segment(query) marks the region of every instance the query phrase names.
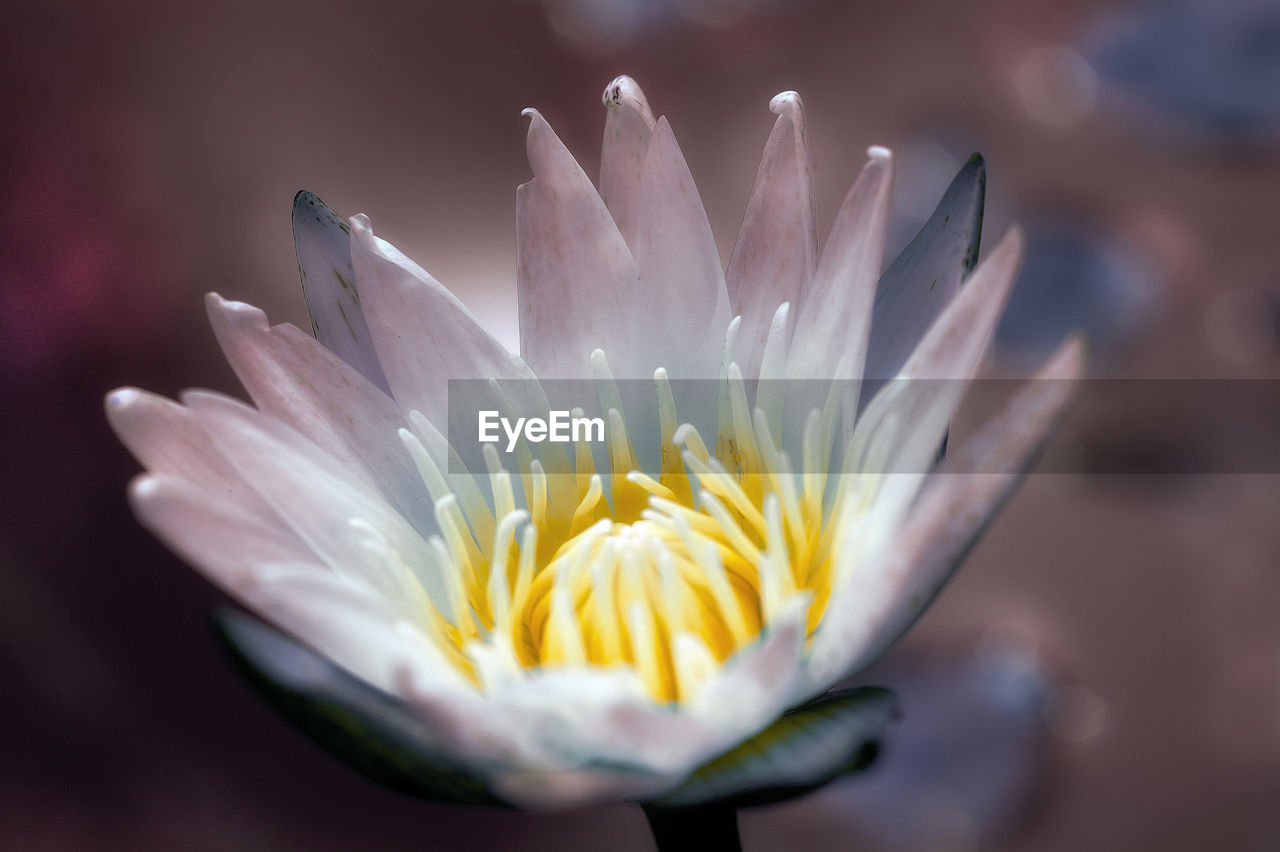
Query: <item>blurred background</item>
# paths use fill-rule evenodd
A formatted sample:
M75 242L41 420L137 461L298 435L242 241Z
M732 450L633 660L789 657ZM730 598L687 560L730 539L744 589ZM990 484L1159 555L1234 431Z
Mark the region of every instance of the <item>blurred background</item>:
M1230 380L1280 378L1280 4L1262 0L875 2L840 0L558 0L460 3L267 0L196 5L122 0L109 4L3 2L0 42L0 444L4 449L0 559L0 847L40 849L651 849L640 811L622 806L546 817L425 805L374 787L303 740L235 678L211 642L206 614L223 599L133 522L123 491L137 467L105 427L102 394L125 383L172 395L192 385L241 394L206 325L201 295L209 289L262 306L274 320L307 326L290 235L290 202L297 188L312 189L341 213L369 212L378 231L424 265L514 347L514 187L528 178L520 108L538 106L589 172L597 171L603 86L619 72L634 75L679 137L726 260L770 126L769 98L789 88L804 96L815 162L822 234L873 143L891 146L899 157L890 252L905 244L972 149L988 158L987 246L1015 219L1027 227L1029 256L998 339L998 367L1024 371L1074 327L1089 330L1098 377ZM743 814L745 849L1256 850L1280 848L1280 484L1276 475L1187 475L1185 462L1234 439L1213 410L1168 413L1093 406L1052 450L1086 443L1132 475L1033 474L929 615L868 678L899 690L907 715L875 771L798 802Z

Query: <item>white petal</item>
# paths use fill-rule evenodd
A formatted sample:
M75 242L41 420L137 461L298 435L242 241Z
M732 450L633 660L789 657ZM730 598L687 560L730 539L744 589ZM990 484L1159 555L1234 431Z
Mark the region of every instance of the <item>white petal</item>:
M646 313L624 320L663 332L644 341L649 351L640 366L650 375L657 367L665 367L672 379L715 378L719 371L719 331L727 327L730 317L723 271L709 222L690 172L665 116L654 128L639 188L635 236L632 243L644 298L635 308Z
M542 116L535 110L524 111L530 120L526 151L535 177L517 189L517 278L522 356L541 379L589 379L591 351L604 349L619 378L645 378L632 367L634 342L656 331L632 322L630 309L637 303L637 271L632 255L594 186Z
M759 641L741 651L714 674L692 704L669 706L655 704L631 671L598 669L549 669L490 697L503 713L523 720L525 732L546 756L500 778L503 792L525 807L568 807L607 801L621 796L639 798L655 795L678 784L690 771L768 726L797 700L803 682L801 662L808 600L798 597L789 602Z
M760 640L737 653L703 688L688 710L715 728L730 732L732 741L719 750L723 750L762 730L801 698L803 657L810 600L807 595L797 595L785 603Z
M773 99L769 108L779 115L764 150L743 222L731 256L726 277L732 314L743 316L738 342L738 362L746 378L756 377L770 322L782 301L797 305L814 272L817 255L812 169L804 123L803 105L795 92L784 92Z
M457 676L434 654L407 655L405 639L390 632L404 616L404 607L355 576L339 576L326 566L290 529L281 524L265 522L229 500L207 492L179 477L166 474L149 474L136 478L130 488L130 499L141 523L233 597L360 677L384 689L393 689L396 670L410 664L424 668L434 678Z
M808 667L809 687L816 692L869 664L903 634L931 602L976 539L1012 491L1061 416L1084 369L1084 349L1079 340L1069 340L1016 395L1000 414L986 423L933 475L890 545L851 572L847 582L834 591L826 616L813 637Z
M225 355L258 409L292 426L337 460L368 485L380 490L420 533L427 536L436 531L433 505L397 435L405 421L393 400L332 353L289 324L270 327L263 311L241 302L229 302L212 293L205 298L210 320Z
M788 376L793 379L854 378L862 376L876 284L881 271L894 165L887 148L868 149L870 159L847 195L823 249L811 286L804 292L798 311L788 358ZM844 358L848 376L834 377L835 366Z
M107 395L105 408L109 423L117 435L135 457L149 472L173 475L187 480L199 490L243 506L248 513L267 519L274 516L269 508L247 484L237 470L217 451L204 428L192 412L184 406L160 396L134 388L120 388Z
M141 523L182 557L228 593L241 597L258 565L268 562L314 562L317 573L327 571L307 546L285 526L260 517L254 511L233 498L174 474L165 472L141 475L131 483L129 494L131 503Z
M453 379L533 379L529 369L481 326L465 306L429 274L387 242L373 235L367 216L352 216L352 256L357 280L374 343L394 397L403 414L418 409L444 433L446 428L448 380Z
M429 678L458 695L475 693L422 632L407 622L394 602L359 579L308 570L311 566L279 563L260 565L245 592L245 601L251 608L332 661L380 689L393 693L405 670L412 669L422 678Z
M601 154L599 193L628 245L635 246L635 208L651 135L656 120L638 84L630 76L622 75L613 80L604 91L603 100L607 112Z
M1023 240L1021 230L1015 226L1011 228L994 250L984 259L947 308L930 328L898 374L909 379L938 379L966 380L974 375L991 339L995 324L1003 310L1022 258Z
M288 527L337 573L357 575L390 597L411 605L422 592L421 582L435 601L446 600L439 578L428 572L433 560L425 541L377 491L354 476L344 466L287 425L230 398L208 392L194 391L185 393L183 399L203 424L217 448L276 512ZM420 573L414 575L373 555L350 526L351 519L361 519L377 531L404 563Z
M444 746L463 764L486 775L502 797L527 808L565 808L627 798L647 798L674 787L693 769L767 726L792 704L799 693L806 601L798 600L788 607L760 641L743 651L715 674L693 705L661 705L652 701L633 669L560 667L529 672L526 678L503 680L481 699L459 693L430 673L407 673L395 687L437 731Z
M293 232L303 291L315 336L320 343L382 390L389 392L389 387L378 359L362 308L351 259L349 225L314 194L300 190L293 200Z

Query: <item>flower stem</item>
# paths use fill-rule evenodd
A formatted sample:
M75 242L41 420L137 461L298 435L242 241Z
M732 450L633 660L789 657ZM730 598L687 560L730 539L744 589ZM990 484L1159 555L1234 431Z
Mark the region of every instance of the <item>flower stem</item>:
M659 852L742 852L738 826L736 809L730 804L709 804L694 807L678 808L643 808Z

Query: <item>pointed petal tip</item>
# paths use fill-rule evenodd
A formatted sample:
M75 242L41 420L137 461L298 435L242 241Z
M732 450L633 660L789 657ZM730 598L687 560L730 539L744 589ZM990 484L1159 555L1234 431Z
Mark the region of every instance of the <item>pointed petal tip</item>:
M360 213L349 217L348 221L351 228L352 236L357 238L363 242L367 242L373 238L371 221L366 214Z
M949 189L954 188L974 186L984 189L986 176L985 159L981 153L973 152L964 164L958 171Z
M127 497L134 508L155 498L161 492L161 483L155 475L148 473L142 473L133 477L128 484L126 491Z
M966 269L971 270L969 280L981 270L985 268L989 273L986 286L994 286L1002 305L1006 300L1016 281L1023 257L1025 240L1022 228L1015 222L1007 230L996 246L977 263L970 253L965 261ZM967 283L961 290L969 288Z
M521 117L529 120L526 136L526 151L531 164L534 162L534 155L535 147L543 137L544 133L549 132L554 136L554 131L540 111L533 107L527 107L521 110Z
M559 165L563 165L565 159L573 159L554 129L537 108L530 107L522 110L521 115L529 120L526 136L526 157L536 178L541 174L548 174Z
M205 305L207 314L211 322L216 326L220 321L238 318L250 318L256 321L264 328L269 326L265 313L257 307L242 301L226 299L216 292L212 291L205 295Z
M318 232L324 232L327 227L334 226L344 230L346 226L342 218L316 194L308 190L300 189L295 193L292 206L292 218L296 239L300 227L305 227Z
M983 255L981 262L975 265L979 268L989 265L993 267L1001 266L1012 267L1015 273L1023 254L1025 240L1023 231L1019 223L1012 223L1007 229L998 242ZM969 261L968 268L972 269L975 264Z
M937 216L945 209L954 214L956 206L967 195L972 195L967 204L975 208L975 214L980 216L985 193L986 170L984 157L975 151L959 169L949 184L932 215Z
M1087 369L1089 350L1088 338L1084 332L1075 332L1068 337L1040 370L1038 378L1075 381L1083 377Z
M995 251L998 252L1003 249L1009 252L1015 253L1017 257L1021 257L1024 248L1025 240L1024 232L1020 224L1014 223L1010 225L1001 241L997 245Z
M800 96L796 91L788 90L780 93L771 99L769 106L770 111L779 115L788 115L794 118L803 115L803 104Z
M605 87L602 96L602 102L606 109L614 109L620 107L628 107L636 111L652 125L653 117L646 96L634 78L628 75L624 74L616 77Z
M104 398L104 408L108 415L124 409L141 398L144 392L133 386L123 386L107 393Z

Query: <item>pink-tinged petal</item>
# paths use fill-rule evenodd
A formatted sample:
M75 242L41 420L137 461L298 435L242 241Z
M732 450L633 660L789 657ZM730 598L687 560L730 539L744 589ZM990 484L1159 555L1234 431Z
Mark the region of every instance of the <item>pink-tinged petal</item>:
M192 564L227 593L242 599L259 565L270 562L313 563L316 572L327 571L314 554L297 536L271 516L264 518L250 505L210 487L207 482L189 480L183 475L166 471L146 474L133 479L129 491L130 502L140 522L187 562Z
M500 796L522 807L541 809L576 807L625 798L646 799L673 787L698 766L767 726L793 702L799 691L807 600L796 599L780 614L760 641L745 649L713 675L695 703L682 705L655 704L634 670L619 668L558 667L532 671L493 683L485 695L461 693L424 666L405 672L393 690L408 701L454 758L474 771L486 775Z
M811 286L803 293L794 328L788 360L788 376L793 379L854 378L862 376L876 286L882 266L888 212L892 191L893 167L892 154L883 147L868 148L869 161L846 196L823 249ZM844 359L846 376L834 376L835 368Z
M166 474L149 474L136 478L130 488L131 502L140 521L185 560L233 597L360 677L385 689L393 686L396 667L404 663L406 642L390 631L405 615L405 601L381 593L358 576L336 574L286 526L272 519L263 520L232 501L210 493L183 478ZM438 676L454 672L441 658L420 652L411 661Z
M901 527L877 557L855 568L833 595L827 615L814 637L809 663L810 688L815 692L871 663L905 632L935 597L980 534L1009 497L1059 422L1085 369L1085 348L1079 339L1072 339L1017 393L1000 414L983 425L929 480Z
M405 601L379 592L358 576L336 574L286 526L271 518L263 519L241 505L171 474L146 474L135 479L130 488L130 500L141 523L224 591L356 674L383 688L389 688L406 644L402 638L387 637L396 641L371 641L371 637L385 634L406 615ZM453 673L447 662L419 652L416 664Z
M293 232L303 291L315 337L322 345L382 390L389 392L389 387L378 359L362 308L351 258L349 225L314 194L303 190L295 195L293 207Z
M783 92L774 98L769 108L779 116L767 142L726 275L731 312L743 318L738 340L737 360L747 378L755 378L773 315L782 302L799 305L816 268L817 250L812 170L801 100L795 92Z
M265 518L271 515L271 510L246 483L241 475L216 449L204 428L189 409L173 401L146 391L126 387L112 391L104 400L108 423L137 460L151 473L170 474L187 480L200 490L243 506L248 513Z
M420 411L443 432L446 428L448 380L453 379L533 379L528 367L485 330L461 302L429 274L387 242L373 235L368 218L360 214L351 218L353 264L374 343L394 397L402 412Z
M888 379L897 373L926 331L948 306L977 259L982 226L985 190L985 166L982 156L975 154L956 175L931 216L919 233L882 275L877 288L866 359L866 376L875 379Z
M270 327L263 311L241 302L229 302L212 293L205 298L210 321L225 356L258 408L290 425L344 465L368 486L379 489L419 532L426 536L436 531L433 504L397 434L406 421L393 400L354 369L293 326L285 324Z
M648 378L634 363L635 341L646 341L659 331L636 323L632 310L642 302L637 284L638 274L632 255L594 186L543 117L535 110L524 111L530 120L526 150L535 177L517 189L517 287L519 300L521 356L542 379L590 379L592 351L603 348L618 378Z
M646 98L637 83L629 76L623 75L614 79L604 91L603 102L607 111L601 154L599 193L627 244L635 247L636 205L647 152L655 120Z
M760 640L740 651L713 676L691 704L689 711L715 728L732 732L727 741L718 744L717 753L762 730L801 698L803 657L810 600L808 595L797 595L785 603Z
M694 181L665 116L655 124L639 188L633 249L644 298L635 308L646 313L626 320L663 332L647 340L648 352L640 365L650 376L656 367L665 367L672 379L714 378L718 375L720 350L718 332L730 322L727 290L715 241Z
M238 401L211 392L189 391L183 395L183 402L192 409L220 452L279 516L283 523L335 572L361 577L391 598L405 600L420 593L423 586L435 601L446 601L443 582L430 571L434 561L427 543L398 511L377 491L293 428ZM403 565L391 564L356 534L351 521L365 522L383 539L384 550L396 554ZM402 568L407 565L421 572L413 575Z
M683 705L656 705L631 670L548 668L489 696L502 715L523 719L525 735L547 756L527 762L522 771L511 771L498 778L503 794L526 808L558 808L586 805L623 797L647 798L675 786L695 768L766 727L796 701L803 682L801 662L808 600L797 598L790 602L759 641L744 649L713 674L695 700Z
M974 375L991 339L996 322L1002 312L1021 262L1024 243L1020 227L1011 228L992 252L983 260L946 309L933 324L902 367L899 376L911 379L968 379Z
M1021 260L1023 243L1020 230L1014 227L979 266L926 334L897 377L875 395L853 431L851 455L862 460L855 468L914 474L926 470L940 445L969 380L976 373L1009 294ZM878 443L881 452L873 452Z
M386 691L394 690L406 667L457 695L475 692L432 643L429 638L405 619L402 608L359 578L316 572L310 566L283 563L261 565L246 590L246 602L253 610L353 674Z

